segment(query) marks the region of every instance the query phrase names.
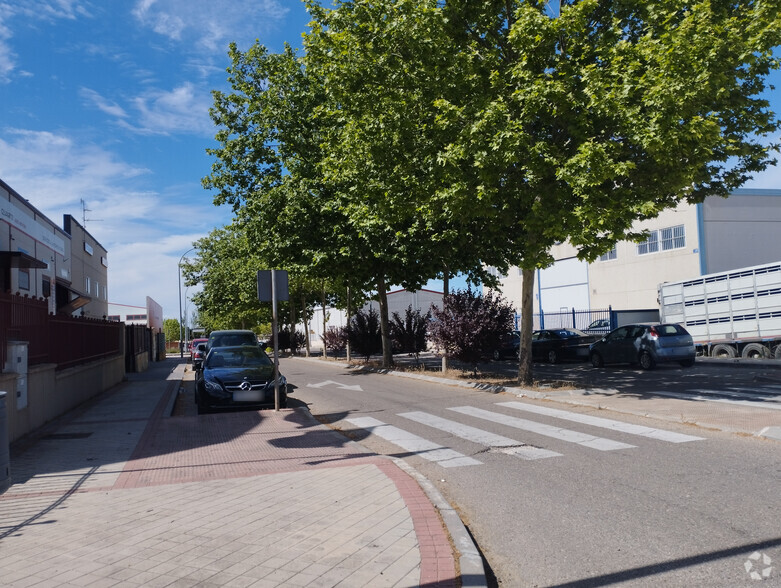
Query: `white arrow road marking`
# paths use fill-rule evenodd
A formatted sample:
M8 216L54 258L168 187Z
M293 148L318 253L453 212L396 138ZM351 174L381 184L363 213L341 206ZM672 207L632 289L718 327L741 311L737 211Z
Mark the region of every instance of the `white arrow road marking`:
M506 448L503 453L515 455L523 459L530 460L561 456L559 453L527 445L518 441L460 423L422 412L411 412L397 415L414 421L452 434L462 439L493 448Z
M337 382L332 380L328 380L314 384L307 384L307 387L312 388L321 388L328 385L334 385L342 389L358 391L362 391L361 385L348 385Z
M527 431L592 448L602 451L631 448L636 446L561 428L548 425L468 406L454 407L448 409L467 415Z
M497 403L498 406L503 406L519 410L561 419L635 435L643 436L674 443L680 443L704 439L700 437L677 433L645 426L634 425L604 418L546 407L512 401L510 402Z
M426 440L411 433L385 423L371 417L356 417L345 420L358 427L364 429L396 445L409 452L414 453L427 460L434 462L443 467L456 467L472 465L479 465L483 463L453 450Z

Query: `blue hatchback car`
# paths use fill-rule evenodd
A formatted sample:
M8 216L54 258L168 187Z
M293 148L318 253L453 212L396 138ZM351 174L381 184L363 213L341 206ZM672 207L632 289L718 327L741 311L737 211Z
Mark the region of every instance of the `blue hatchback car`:
M694 366L696 351L691 335L681 325L669 323L657 323L655 324L632 324L619 327L592 344L589 349L589 357L593 367L601 367L606 364L621 363L638 364L644 369L650 369L660 362L676 362L685 367Z

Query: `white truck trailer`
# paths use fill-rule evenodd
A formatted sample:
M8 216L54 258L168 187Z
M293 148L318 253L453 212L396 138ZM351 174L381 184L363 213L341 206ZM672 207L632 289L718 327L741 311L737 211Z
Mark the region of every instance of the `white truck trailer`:
M678 323L686 328L692 336L699 355L719 357L770 358L781 359L781 261L767 264L705 275L685 281L660 284L659 289L660 317L662 322Z

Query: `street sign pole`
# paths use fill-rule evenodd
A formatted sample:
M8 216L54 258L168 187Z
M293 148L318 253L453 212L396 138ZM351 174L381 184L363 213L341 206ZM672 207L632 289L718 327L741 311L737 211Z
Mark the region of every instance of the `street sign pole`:
M274 385L275 411L279 412L280 406L279 381L279 365L278 342L277 307L276 276L277 271L271 270L272 312L272 331L274 362Z

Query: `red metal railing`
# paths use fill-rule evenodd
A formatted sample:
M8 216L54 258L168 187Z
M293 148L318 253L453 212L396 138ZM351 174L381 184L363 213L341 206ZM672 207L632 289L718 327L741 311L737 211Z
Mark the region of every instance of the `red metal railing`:
M7 342L16 340L28 342L28 364L53 363L57 364L57 370L63 369L119 353L122 348L122 324L96 319L49 314L47 302L43 299L39 299L5 293L0 293L0 371L2 371L7 355Z

